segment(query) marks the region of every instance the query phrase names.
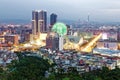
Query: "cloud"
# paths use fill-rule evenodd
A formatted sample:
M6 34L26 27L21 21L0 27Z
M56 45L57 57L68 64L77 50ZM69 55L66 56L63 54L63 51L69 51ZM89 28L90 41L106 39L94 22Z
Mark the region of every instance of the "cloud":
M58 18L66 19L70 19L77 20L80 18L82 19L86 19L86 18L89 12L90 14L92 19L95 20L104 20L102 19L106 18L106 20L110 20L110 19L112 20L111 16L115 17L116 19L116 20L114 19L115 21L120 20L119 16L120 12L120 0L0 0L1 5L0 6L0 11L1 9L0 16L1 17L5 17L12 18L16 17L21 18L29 18L30 20L31 16L31 11L34 9L41 9L45 10L44 9L48 11L48 17L50 13L54 13L53 12L58 14ZM119 18L116 18L117 16Z

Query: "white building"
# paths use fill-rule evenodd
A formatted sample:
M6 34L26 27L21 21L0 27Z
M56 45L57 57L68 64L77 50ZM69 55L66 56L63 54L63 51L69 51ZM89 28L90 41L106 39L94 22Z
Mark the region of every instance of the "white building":
M64 37L62 36L60 36L59 39L59 51L63 50L64 41Z

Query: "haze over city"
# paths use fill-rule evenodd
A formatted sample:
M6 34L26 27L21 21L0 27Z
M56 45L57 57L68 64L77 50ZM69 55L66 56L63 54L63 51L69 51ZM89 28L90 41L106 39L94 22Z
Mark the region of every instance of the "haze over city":
M15 19L31 20L31 11L35 9L39 9L38 10L42 9L47 10L48 14L48 15L52 13L53 12L57 13L59 15L58 19L73 20L79 20L77 19L83 20L87 20L87 16L90 15L90 19L91 21L102 22L120 22L120 1L118 0L0 0L0 18L1 20L10 19L8 20Z
M120 0L0 0L0 80L120 80Z

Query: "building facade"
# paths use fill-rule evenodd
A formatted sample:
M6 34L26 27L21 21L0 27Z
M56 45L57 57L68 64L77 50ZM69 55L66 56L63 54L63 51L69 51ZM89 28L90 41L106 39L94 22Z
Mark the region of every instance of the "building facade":
M59 41L60 43L59 38L58 34L53 33L49 33L46 39L46 48L53 50L59 50L59 46L60 44Z
M42 10L41 11L37 10L33 10L35 11L32 11L32 30L34 31L32 31L34 35L36 35L40 33L41 32L47 32L47 12Z
M54 25L57 21L57 15L53 13L50 15L50 25Z
M7 35L3 36L5 37L5 43L13 45L18 45L19 43L19 39L18 35Z

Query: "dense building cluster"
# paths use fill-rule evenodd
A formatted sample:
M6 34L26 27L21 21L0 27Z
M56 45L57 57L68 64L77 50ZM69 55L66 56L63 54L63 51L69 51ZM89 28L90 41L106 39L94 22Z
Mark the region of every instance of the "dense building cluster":
M45 59L47 58L49 61L49 63L53 63L57 64L53 67L57 72L60 67L66 73L69 69L69 67L75 67L79 73L88 72L93 70L102 69L103 66L107 67L110 69L115 69L116 66L120 67L120 53L119 48L120 50L120 45L119 40L120 42L120 35L119 37L120 31L120 26L116 25L115 26L111 25L110 26L101 24L103 25L94 24L89 22L73 24L69 25L61 23L57 24L57 15L53 12L50 16L50 25L48 25L47 20L47 11L41 10L33 10L32 13L32 19L31 24L23 25L1 24L0 27L0 47L1 51L3 51L4 54L1 52L0 57L1 55L0 62L3 66L4 65L11 62L13 60L17 59L17 57L14 53L8 52L11 51L18 51L22 52L26 51L30 51L36 54L38 55L36 56L42 57ZM8 50L5 52L6 48ZM56 27L55 28L55 29L52 28Z
M12 52L5 50L1 50L0 53L0 66L2 66L6 67L7 64L9 64L14 60L18 60L18 56L13 52Z

